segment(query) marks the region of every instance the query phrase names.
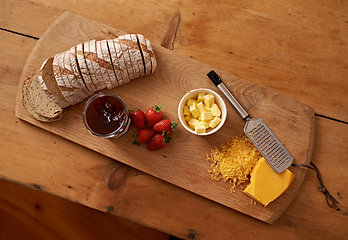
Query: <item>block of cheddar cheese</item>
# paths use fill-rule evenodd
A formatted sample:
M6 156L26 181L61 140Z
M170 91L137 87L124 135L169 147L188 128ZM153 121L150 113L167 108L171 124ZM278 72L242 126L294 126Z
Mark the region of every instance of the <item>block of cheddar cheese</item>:
M286 170L281 173L276 173L263 157L258 160L258 161L253 169L251 173L250 184L245 188L244 192L255 200L260 203L266 207L270 203L280 196L290 185L295 175L290 171Z

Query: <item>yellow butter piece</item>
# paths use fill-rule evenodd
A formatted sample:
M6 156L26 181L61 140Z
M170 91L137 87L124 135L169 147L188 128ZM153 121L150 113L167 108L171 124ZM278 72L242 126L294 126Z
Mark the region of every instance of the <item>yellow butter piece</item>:
M198 118L200 115L200 114L195 103L192 104L192 106L191 104L189 109L191 113L194 118Z
M204 112L202 113L201 113L200 117L202 118L199 120L205 121L213 119L213 116L211 112Z
M217 104L215 103L213 103L211 109L211 113L212 111L213 116L218 117L222 116L221 115L221 111Z
M194 129L195 129L196 124L199 122L197 119L193 118L191 118L188 123L191 128Z
M189 109L189 107L185 105L183 109L183 112L185 116L190 115L191 115Z
M191 99L188 99L186 104L187 106L191 106L193 103L198 104L198 101L194 99L189 98Z
M214 119L209 122L209 127L214 128L220 124L221 120L221 118L217 117L214 118Z
M204 97L204 103L207 108L211 108L212 106L212 105L215 101L214 95L213 95L209 93L208 95L207 93Z
M199 102L203 102L204 100L205 93L203 92L199 92L201 93L198 93L197 101Z
M195 132L198 133L206 133L206 129L205 125L201 123L197 123L195 126Z
M291 171L287 170L280 173L276 173L263 157L258 160L258 161L252 171L251 174L250 184L245 188L244 192L263 205L266 206L280 196L290 185L295 175Z
M206 111L206 109L203 103L204 102L199 102L196 107L197 107L198 110L200 114L201 114Z
M205 128L209 128L209 126L208 122L204 121L199 121L197 124L197 125L200 124L205 126Z
M192 116L188 115L184 117L184 120L188 123L190 121L191 117Z

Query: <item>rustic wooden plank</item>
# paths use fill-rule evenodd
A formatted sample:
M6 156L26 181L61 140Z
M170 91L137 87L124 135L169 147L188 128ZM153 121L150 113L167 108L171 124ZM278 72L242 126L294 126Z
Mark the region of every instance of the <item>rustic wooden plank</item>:
M289 189L280 197L266 208L259 205L250 205L250 200L239 187L232 199L229 187L222 183L213 184L208 172L210 165L205 156L215 147L242 132L244 123L230 104L227 108L229 117L221 130L213 135L202 138L189 133L180 125L172 136L173 140L164 150L157 152L150 152L146 149L131 144L135 130L131 127L130 132L119 139L97 139L85 129L81 116L83 103L70 108L64 118L59 121L50 124L46 124L33 119L24 108L22 102L22 84L19 82L16 110L16 116L35 125L52 132L142 171L237 210L266 222L271 223L275 221L286 208L294 197L302 182L306 171L302 169L291 169L295 177ZM122 97L130 109L140 108L145 109L160 101L166 118L173 120L177 119L177 108L181 97L190 90L199 87L216 88L205 75L211 70L211 66L177 55L172 52L158 46L153 45L157 61L157 68L155 73L147 77L134 80L130 83L114 89L108 90ZM311 108L240 79L218 71L227 86L235 95L252 116L264 119L294 157L297 163L309 163L312 151L314 132L314 114ZM55 21L40 39L30 55L22 73L21 81L25 80L45 59L71 47L75 44L92 39L103 39L112 38L123 33L107 26L72 13L66 12ZM104 176L109 178L118 173L116 168L111 176ZM298 136L296 132L302 132L302 136ZM99 182L100 178L94 181Z
M175 42L174 51L186 56L193 58L257 84L266 87L284 95L298 100L313 107L316 113L348 122L348 114L347 109L348 101L345 95L348 87L344 77L348 75L347 44L347 33L346 14L348 7L346 1L329 2L325 1L305 2L299 0L288 2L271 1L266 4L250 3L242 1L197 2L193 1L182 3L174 1L158 2L141 1L111 2L104 0L91 4L75 1L67 4L56 1L13 1L5 0L1 9L0 22L2 27L39 37L56 18L65 10L69 10L99 21L116 28L130 32L141 32L153 42L159 44L165 36L171 20L179 12L181 18Z
M106 215L101 212L67 200L37 191L2 180L0 180L0 189L1 193L0 200L0 235L3 239L25 239L77 239L75 240L102 239L149 240L157 239L162 240L169 239L169 235L116 216L111 214ZM13 221L8 221L12 217ZM6 222L2 222L6 217ZM22 237L17 236L19 233ZM21 230L18 231L19 226Z
M293 239L344 238L348 234L344 224L347 219L345 215L336 212L326 207L325 199L317 189L317 181L314 174L309 173L301 190L294 202L276 223L271 226L259 223L241 214L232 211L174 187L168 188L166 183L156 185L157 180L152 184L148 182L138 182L138 189L145 188L140 202L136 199L140 198L129 185L123 186L121 194L111 203L104 204L103 208L110 205L118 206L112 211L116 214L123 215L148 225L152 224L176 235L188 238L189 233L200 233L200 239L210 239L220 235L222 240L238 236L253 239L258 239L262 236L284 237L286 239ZM53 153L52 161L71 161L71 157L79 159L88 159L88 154L82 154L87 149L79 148L71 144L66 144L65 140L45 132L40 131L36 128L22 122L16 125L13 116L13 106L11 102L15 94L13 79L18 79L22 66L12 65L8 66L4 60L0 65L2 72L9 72L6 78L1 77L1 96L6 96L1 99L1 116L10 117L5 121L0 121L2 132L10 132L1 136L2 143L8 140L15 145L6 150L10 143L5 144L1 152L1 159L6 159L10 162L25 157L32 159L40 159L46 156L36 154L42 149L34 145L38 144L44 148L51 148L49 152ZM348 205L344 198L347 184L342 177L347 170L345 165L338 169L336 165L344 163L342 156L348 156L343 145L348 141L342 133L348 130L342 125L316 117L317 130L316 135L316 143L320 142L320 145L315 144L313 160L322 171L326 185L333 194L340 191L341 197L337 199L344 205ZM18 169L14 168L13 171L18 173L22 170L29 169L24 175L30 175L22 178L27 180L28 186L32 186L33 179L29 170L36 170L36 166L31 165ZM14 58L7 61L25 63L24 59L15 54L10 55ZM337 11L333 12L333 17L341 11L345 11L344 6L337 8L333 6L339 2L329 2ZM29 42L20 40L13 46L19 46ZM193 52L196 59L205 55L198 52ZM65 188L65 183L57 183L57 188ZM316 9L324 9L327 3L325 3L316 7ZM295 11L300 9L292 7L282 11ZM58 156L64 148L68 155ZM39 138L34 142L26 134ZM314 14L310 12L304 19L309 19ZM320 26L327 24L322 17ZM34 149L24 155L26 149ZM13 156L13 151L17 152L19 156ZM92 154L92 158L103 158ZM200 209L209 209L208 213ZM307 8L306 12L315 9ZM146 181L146 176L140 180ZM132 196L132 199L127 199L127 196ZM303 4L297 4L302 8ZM280 10L279 15L284 14ZM22 140L15 136L21 136ZM258 231L256 235L255 231L256 227ZM163 202L169 204L164 206ZM305 216L303 219L298 216Z
M125 167L129 177L121 184L115 184L113 191L106 193L100 193L99 205L86 205L104 212L110 210L111 214L123 217L150 227L155 228L185 239L197 235L202 239L226 239L237 238L259 239L264 236L275 238L281 236L285 239L344 239L348 233L345 224L347 220L347 178L341 177L346 175L347 169L346 161L342 157L347 156L345 144L348 140L346 135L341 135L348 130L346 125L317 117L316 122L316 138L313 156L313 162L318 166L322 173L326 187L341 202L342 212L337 212L327 207L324 196L317 190L318 182L314 174L309 172L299 193L285 213L272 225L268 225L184 190L133 169ZM0 51L7 57L0 59L1 74L0 101L1 116L0 127L2 134L0 138L1 148L0 155L1 163L0 170L2 174L5 169L10 176L17 175L21 178L10 177L11 181L23 184L32 189L56 195L74 202L88 196L82 195L81 189L71 189L74 193L70 199L67 195L65 190L74 185L71 181L57 178L52 188L46 188L47 180L54 179L54 175L45 175L40 181L32 172L42 174L40 167L46 168L52 166L58 170L59 174L63 174L67 171L72 175L81 174L82 169L87 169L89 175L94 174L90 171L93 158L109 164L109 168L104 169L109 172L117 166L114 161L48 132L16 119L14 115L14 102L18 80L27 57L35 44L34 40L7 33L1 33L1 46L8 46ZM66 165L70 163L72 167L64 171L59 169L61 165ZM86 179L83 183L85 188L91 188L92 184ZM47 207L46 211L53 215L56 211L51 207ZM76 205L70 211L80 211L80 207ZM78 160L82 160L79 165L71 163ZM15 49L7 54L5 49ZM110 218L107 214L100 218ZM23 160L28 160L27 164L23 164ZM138 178L132 178L136 174Z

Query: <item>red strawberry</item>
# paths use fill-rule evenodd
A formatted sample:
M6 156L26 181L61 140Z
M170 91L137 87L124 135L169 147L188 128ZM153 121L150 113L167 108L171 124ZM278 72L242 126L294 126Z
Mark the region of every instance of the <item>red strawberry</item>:
M156 133L152 130L146 129L139 129L134 136L134 139L133 144L137 144L138 145L148 143L150 140L155 134Z
M147 110L146 115L146 124L148 127L152 127L158 122L162 119L162 112L160 111L162 106L160 104L159 106L155 105L155 107L151 107L151 108Z
M155 132L162 133L163 131L168 134L173 130L174 130L174 126L175 127L179 124L172 121L165 119L156 123L153 127L153 129Z
M166 134L162 134L156 133L151 139L147 146L148 150L151 151L155 151L160 149L166 146L167 142L169 142L169 140L170 139L166 138Z
M137 128L141 129L145 127L145 113L142 111L138 109L134 110L131 114L131 119L133 123Z

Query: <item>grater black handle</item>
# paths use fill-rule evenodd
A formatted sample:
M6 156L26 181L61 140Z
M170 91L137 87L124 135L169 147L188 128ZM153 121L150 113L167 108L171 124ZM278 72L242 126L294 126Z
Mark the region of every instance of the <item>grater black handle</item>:
M228 89L224 84L221 79L214 70L211 70L207 75L212 82L214 83L230 102L238 112L244 121L245 120L248 118L249 118L249 114L246 111L240 104Z

